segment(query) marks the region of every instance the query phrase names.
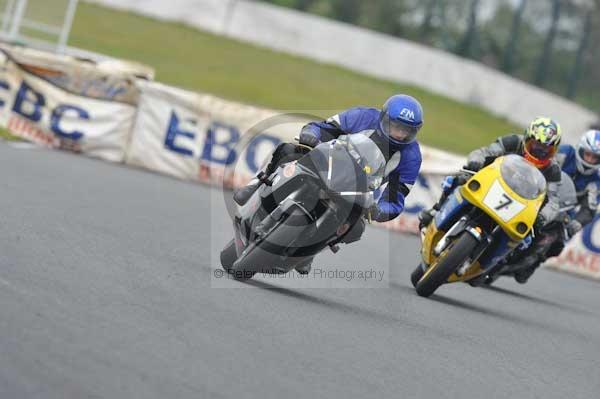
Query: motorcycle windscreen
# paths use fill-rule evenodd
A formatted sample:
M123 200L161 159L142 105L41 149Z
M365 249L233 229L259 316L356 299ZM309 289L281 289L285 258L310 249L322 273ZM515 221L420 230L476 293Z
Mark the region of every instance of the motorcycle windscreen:
M501 173L502 177L508 186L517 194L523 198L529 200L534 200L546 192L546 181L542 173L535 167L528 162L523 157L516 155L507 155L501 165Z
M365 135L355 134L356 135L341 136L335 140L318 145L309 155L312 162L319 176L329 190L342 195L354 193L359 194L371 192L381 185L385 171L385 158L375 143Z

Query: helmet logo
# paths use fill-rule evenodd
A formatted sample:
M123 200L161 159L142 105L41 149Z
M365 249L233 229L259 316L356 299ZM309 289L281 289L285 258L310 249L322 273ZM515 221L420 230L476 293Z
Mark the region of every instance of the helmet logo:
M596 132L595 137L595 147L596 149L600 149L600 134L599 134L600 132Z
M548 145L557 145L560 141L560 128L555 122L548 118L537 118L531 125L527 132L527 136L528 136L537 140L541 143Z
M403 108L401 112L400 113L400 117L405 119L411 122L414 122L415 118L415 112L407 108Z

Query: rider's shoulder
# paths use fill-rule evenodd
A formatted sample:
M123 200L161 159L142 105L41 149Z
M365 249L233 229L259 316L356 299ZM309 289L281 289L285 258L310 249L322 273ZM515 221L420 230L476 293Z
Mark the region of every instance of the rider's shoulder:
M375 108L363 106L357 106L347 109L346 111L342 112L347 115L366 116L374 117L379 118L380 112L380 110Z
M576 150L574 149L576 148L569 144L561 144L558 149L558 151L560 154L564 154L566 156L574 155Z
M414 161L422 162L422 156L420 146L417 140L416 140L404 146L403 145L402 154L402 158L407 161L411 161L416 162Z
M364 106L360 105L355 107L349 108L343 112L345 114L350 115L348 114L363 115L376 115L378 118L380 111L376 108Z
M350 108L340 114L340 118L342 122L342 126L351 126L362 129L371 128L371 129L375 128L378 122L380 113L378 109L360 106Z
M560 182L562 177L562 173L560 165L555 161L557 160L553 160L551 164L545 169L543 173L545 177L548 182Z
M503 149L507 152L511 153L515 153L519 151L519 150L522 145L525 136L518 134L508 134L503 136L498 137L496 141L502 145Z

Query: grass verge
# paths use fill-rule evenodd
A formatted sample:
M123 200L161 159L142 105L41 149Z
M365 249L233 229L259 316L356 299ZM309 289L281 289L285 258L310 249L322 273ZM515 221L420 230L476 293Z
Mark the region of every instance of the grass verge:
M464 153L490 142L496 137L515 130L515 126L476 107L460 103L413 86L408 86L369 77L338 67L319 63L203 32L180 24L163 22L130 13L118 11L80 1L70 38L70 45L121 58L132 59L156 68L158 81L196 91L208 92L229 99L282 110L340 110L357 105L380 107L385 98L399 92L405 92L418 98L424 106L426 123L420 135L420 142L453 152ZM372 62L378 62L375 54Z
M0 128L0 139L2 139L10 141L19 141L20 139L18 137L14 136L7 130L3 128Z

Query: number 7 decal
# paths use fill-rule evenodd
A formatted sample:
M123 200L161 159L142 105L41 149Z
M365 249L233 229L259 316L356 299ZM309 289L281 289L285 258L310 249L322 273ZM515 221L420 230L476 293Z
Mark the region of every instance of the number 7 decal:
M514 202L512 198L511 198L505 193L503 193L502 196L504 198L505 202L503 202L501 201L498 206L497 205L494 209L498 211L504 208L507 208Z

